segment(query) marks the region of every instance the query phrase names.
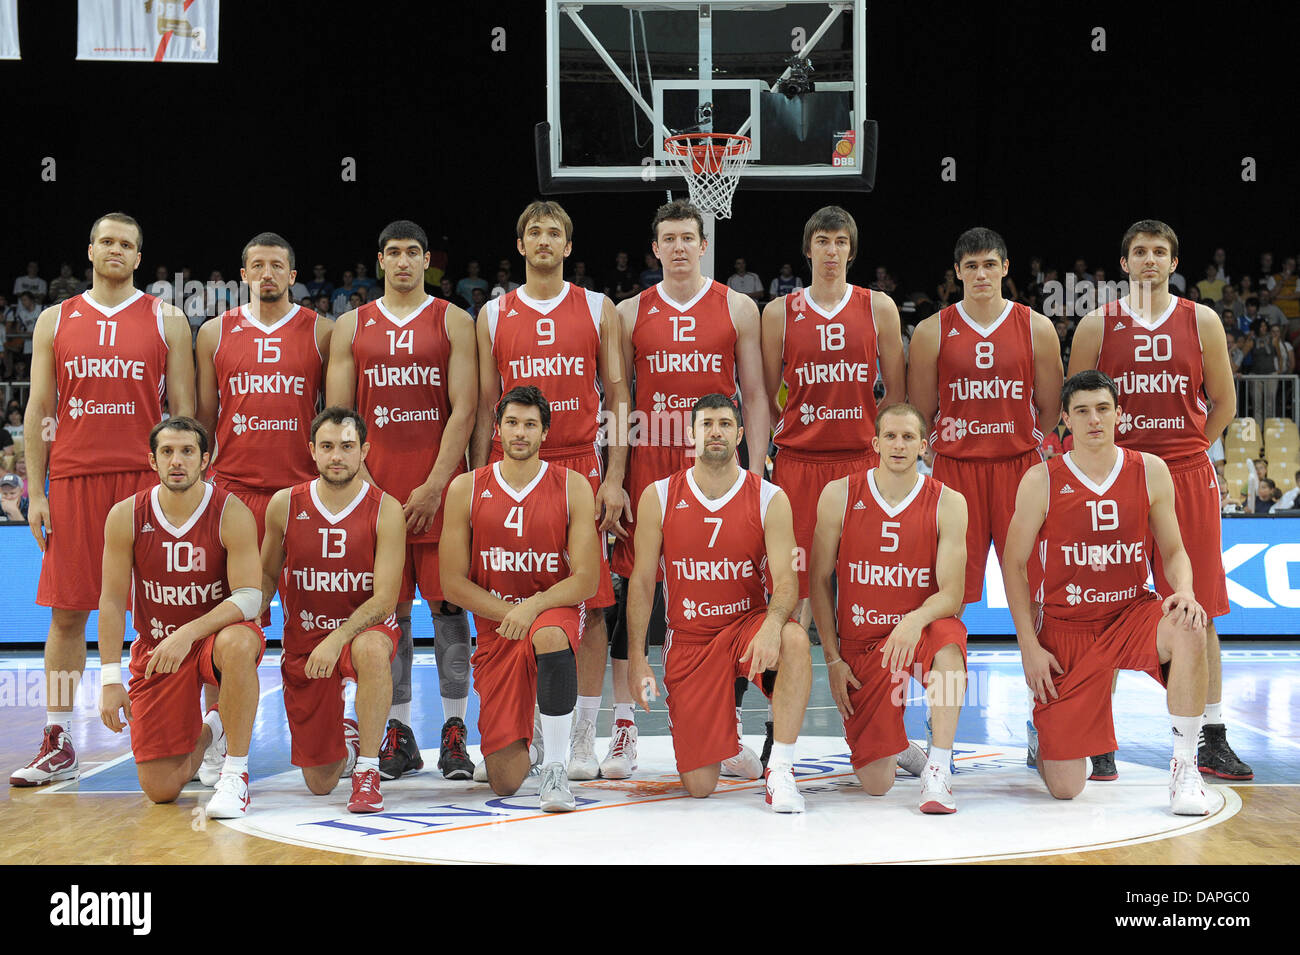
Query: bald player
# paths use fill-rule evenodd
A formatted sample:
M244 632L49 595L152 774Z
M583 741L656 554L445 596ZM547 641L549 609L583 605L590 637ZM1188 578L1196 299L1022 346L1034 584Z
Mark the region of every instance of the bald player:
M75 691L85 665L85 627L89 612L99 607L105 518L114 503L158 483L140 452L165 409L172 415L192 415L194 408L194 367L189 324L180 310L134 288L133 276L141 261L142 230L134 218L118 211L99 217L91 227L87 256L94 272L91 289L43 311L34 326L30 392L24 424L29 492L29 525L43 554L36 604L51 607L51 623L45 650L47 710L42 743L36 757L9 777L12 786L29 786L78 777L80 771L69 728ZM48 465L49 492L44 491Z

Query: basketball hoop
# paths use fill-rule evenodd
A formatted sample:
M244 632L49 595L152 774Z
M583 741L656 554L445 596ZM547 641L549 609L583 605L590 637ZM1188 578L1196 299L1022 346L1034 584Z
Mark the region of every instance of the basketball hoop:
M720 218L730 218L732 198L738 183L739 174L748 161L752 139L743 135L701 132L681 134L669 137L665 140L664 147L669 163L686 180L690 200L702 213Z

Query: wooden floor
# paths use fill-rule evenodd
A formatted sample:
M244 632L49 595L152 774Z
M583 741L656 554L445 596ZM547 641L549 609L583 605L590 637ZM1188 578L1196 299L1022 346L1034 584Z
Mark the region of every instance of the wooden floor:
M153 806L138 791L125 737L117 737L96 723L93 709L82 705L72 724L86 778L56 790L0 788L0 862L33 864L370 864L388 861L348 853L321 851L250 836L204 819L200 808L211 792L194 786L171 805ZM1277 658L1277 644L1230 647L1225 654L1225 684L1237 703L1228 710L1230 737L1239 754L1256 767L1256 782L1233 786L1243 806L1233 818L1193 833L1109 849L1004 860L1012 864L1283 864L1300 862L1300 654L1292 644L1290 662ZM958 737L996 743L1023 740L1023 684L1009 652L972 656L971 670L983 696L965 709ZM1122 758L1150 766L1167 765L1167 729L1153 742L1150 696L1142 682L1121 683L1115 711ZM278 691L278 671L265 667L262 673L263 702L254 739L254 778L288 769L283 710ZM44 716L36 707L0 707L0 767L16 768L33 755ZM838 719L825 692L824 672L817 652L817 674L805 734L838 734ZM422 655L416 670L416 699L436 699L436 672ZM762 732L763 710L755 692L746 701L746 733ZM0 660L0 674L39 667L39 658L10 654ZM442 714L434 713L416 724L417 737L432 743ZM668 732L659 711L639 720L643 736ZM923 710L909 708L908 735L924 738ZM1041 785L1026 769L1025 785ZM959 785L970 786L972 777L958 774ZM1120 716L1129 708L1142 713L1131 719Z

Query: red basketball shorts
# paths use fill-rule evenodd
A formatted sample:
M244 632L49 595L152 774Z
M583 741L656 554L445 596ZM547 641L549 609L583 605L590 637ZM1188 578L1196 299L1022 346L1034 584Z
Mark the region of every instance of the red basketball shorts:
M1206 453L1166 461L1173 479L1175 511L1184 547L1192 565L1194 595L1210 619L1229 613L1225 573L1222 561L1222 530L1218 482L1214 467ZM1153 554L1154 581L1157 593L1163 597L1171 595L1173 590L1164 574L1163 562L1158 547L1149 542L1149 552Z

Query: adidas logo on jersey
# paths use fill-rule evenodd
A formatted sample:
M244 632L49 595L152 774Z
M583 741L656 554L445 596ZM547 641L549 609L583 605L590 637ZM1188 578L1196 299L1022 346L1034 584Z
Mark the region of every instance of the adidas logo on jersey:
M150 523L146 521L146 523L142 526L141 531L143 533L148 532L152 532L155 530Z
M369 318L364 327L368 327L372 326L377 323L373 318Z
M1060 494L1074 493L1074 490L1068 483L1061 487L1059 492Z
M296 517L297 520L306 520L311 519L309 515L305 510L299 512Z
M242 331L244 326L242 322L237 324L232 328L231 333L236 333Z
M1113 330L1116 331L1122 331L1126 328L1125 323L1121 321L1116 324Z
M70 317L80 317L81 315L79 310L74 309L74 310L70 315Z
M805 317L805 313L801 310L796 312L794 321L796 322L802 321Z
M657 306L651 306L647 313L648 314L657 314L658 312Z
M599 476L597 468L593 468L589 473L588 477L597 477Z
M855 503L853 510L865 510L866 508L863 502L860 500Z
M508 314L507 313L507 317L512 317L516 315L517 315L517 310L516 310L512 308Z
M947 337L958 337L960 334L958 329L952 328L949 333Z
M679 509L686 508L690 505L683 499L680 499L674 509Z
M492 498L491 494L490 489L485 489L483 493L481 494L480 498Z

